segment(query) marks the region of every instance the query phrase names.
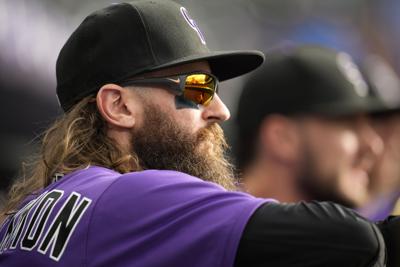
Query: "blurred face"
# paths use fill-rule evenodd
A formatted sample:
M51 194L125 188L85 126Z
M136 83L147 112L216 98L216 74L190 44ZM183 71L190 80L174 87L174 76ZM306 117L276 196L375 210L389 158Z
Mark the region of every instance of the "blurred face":
M228 110L219 97L216 94L208 106L178 108L176 104L176 94L161 87L147 87L139 90L143 111L139 119L138 125L133 131L131 143L133 150L139 157L141 166L145 169L161 169L181 171L200 178L217 183L229 189L233 189L233 172L230 164L225 158L224 153L227 146L223 134L222 130L218 124L228 119L230 115ZM153 77L172 75L194 71L203 71L210 72L209 66L205 63L194 63L153 73Z
M376 116L371 119L375 130L381 137L384 143L384 149L382 154L378 158L371 172L371 180L369 188L372 196L377 196L390 193L399 189L400 185L400 113L396 113L390 115Z
M365 116L356 116L336 119L316 117L308 117L301 120L302 141L303 145L302 152L303 157L302 166L299 175L299 182L304 191L309 195L311 199L324 200L331 200L350 207L357 207L365 203L368 199L369 172L382 148L382 141L372 128Z

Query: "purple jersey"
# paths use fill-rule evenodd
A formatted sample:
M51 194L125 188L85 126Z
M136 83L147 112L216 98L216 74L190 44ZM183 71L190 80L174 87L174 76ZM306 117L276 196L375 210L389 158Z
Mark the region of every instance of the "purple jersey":
M26 199L16 215L8 217L0 231L0 266L89 266L133 266L137 267L186 266L233 266L236 252L244 227L252 214L266 200L255 198L244 193L228 192L219 186L179 172L152 170L122 174L100 167L91 167L67 175L43 190L37 196Z
M367 218L371 221L375 222L384 220L389 216L396 213L395 212L396 204L399 199L400 195L400 191L395 191L390 194L386 194L381 196L370 203L364 207L358 210L359 213L366 218Z

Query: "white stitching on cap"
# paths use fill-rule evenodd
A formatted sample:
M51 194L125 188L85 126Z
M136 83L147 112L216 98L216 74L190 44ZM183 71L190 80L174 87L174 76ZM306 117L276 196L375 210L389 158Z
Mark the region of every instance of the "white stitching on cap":
M188 12L185 7L181 7L180 10L181 13L184 18L190 27L195 30L195 31L199 37L203 45L206 45L206 42L204 36L197 25L195 21L189 16Z
M369 92L368 87L361 74L357 66L353 61L350 55L346 53L342 52L339 52L336 57L336 61L339 69L342 73L348 80L353 86L355 91L360 97L364 97L368 96Z

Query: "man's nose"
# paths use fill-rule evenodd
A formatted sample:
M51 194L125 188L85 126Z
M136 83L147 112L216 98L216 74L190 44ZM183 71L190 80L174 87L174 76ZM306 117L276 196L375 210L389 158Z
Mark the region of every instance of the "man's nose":
M217 94L215 94L213 99L212 100L209 104L209 105L204 107L202 116L205 121L209 122L221 122L225 121L229 119L231 115L229 110Z

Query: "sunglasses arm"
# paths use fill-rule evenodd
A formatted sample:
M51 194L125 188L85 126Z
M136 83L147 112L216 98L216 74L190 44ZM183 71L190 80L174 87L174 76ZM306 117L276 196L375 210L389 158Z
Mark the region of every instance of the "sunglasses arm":
M183 89L185 85L185 79L177 76L174 80L174 78L147 78L142 80L138 79L138 80L125 81L119 84L121 86L133 86L135 85L140 86L153 87L158 86L166 89L171 91L175 94L178 95L182 95L183 93Z

